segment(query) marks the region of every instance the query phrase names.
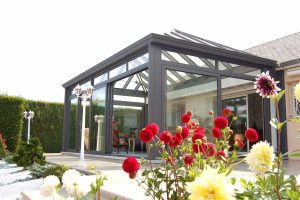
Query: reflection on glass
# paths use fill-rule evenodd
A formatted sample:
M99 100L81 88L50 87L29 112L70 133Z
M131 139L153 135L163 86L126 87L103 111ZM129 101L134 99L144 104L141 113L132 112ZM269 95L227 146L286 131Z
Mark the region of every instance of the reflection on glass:
M76 149L76 133L77 129L78 112L77 113L78 105L78 100L77 98L73 98L71 101L70 108L71 112L70 113L70 125L69 142L69 149Z
M262 106L262 98L260 98L258 94L257 95L254 88L254 84L252 81L234 78L226 77L222 77L222 104L223 108L227 108L231 110L234 116L238 117L237 121L233 121L230 128L233 130L233 135L230 140L230 145L232 146L234 142L234 139L238 138L246 144L242 150L243 151L247 151L255 143L247 143L245 136L245 130L248 128L252 128L256 129L259 135L259 140L262 140L263 133ZM228 121L231 122L232 118L231 116Z
M167 92L166 107L166 129L174 133L177 125L181 124L181 116L188 111L193 111L193 116L192 120L199 123L199 125L205 128L212 128L212 118L208 114L209 111L212 110L216 113L217 105L217 78L213 77L195 74L187 73L182 73L178 71L167 70L166 77ZM188 79L185 77L189 77ZM174 75L176 78L175 80Z
M241 65L219 61L218 64L218 69L221 70L231 71L236 73L249 75L254 76L256 76L260 74L262 72L259 69L247 66Z
M126 64L122 64L124 65L118 67L114 69L109 72L109 78L111 78L123 73L126 72Z
M143 55L137 58L136 58L133 60L129 62L128 63L128 70L130 70L139 66L148 62L148 53L147 53Z
M129 148L129 142L131 146L130 152L131 151L133 147L135 151L145 151L146 145L141 142L138 136L139 133L142 128L142 107L134 106L114 105L113 108L113 112L114 120L116 124L113 129L118 131L114 131L113 135L113 139L112 143L114 152L117 152L118 150L118 144L122 146L119 147L124 147ZM132 143L134 143L134 147L133 145Z
M108 74L106 73L104 74L103 74L95 78L94 79L94 85L95 85L107 80L108 76Z
M180 63L188 65L196 66L201 67L215 69L216 63L215 65L215 60L210 59L206 58L189 55L185 54L168 51L162 50L162 55L161 59L165 61Z
M92 99L93 99L93 103L92 128L92 133L90 137L90 150L97 151L104 151L105 146L104 145L105 125L105 113L106 93L106 87L102 87L102 88L97 89L94 91ZM97 119L96 121L94 116L101 116L98 118L96 117Z

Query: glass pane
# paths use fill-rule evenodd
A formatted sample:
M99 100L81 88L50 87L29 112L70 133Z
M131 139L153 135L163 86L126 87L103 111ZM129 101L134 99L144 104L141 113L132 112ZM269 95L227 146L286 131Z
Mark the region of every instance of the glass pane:
M83 88L85 88L91 85L91 82L89 81L84 83L80 86Z
M145 98L143 97L138 97L128 96L114 95L114 100L118 101L122 101L131 102L143 103L145 102Z
M255 92L254 85L252 81L234 78L226 77L222 77L222 107L232 110L233 116L237 116L237 120L232 122L231 127L230 127L233 131L233 135L230 139L230 145L232 146L237 138L246 143L242 151L248 151L254 143L247 143L245 136L245 130L248 128L252 128L256 129L259 135L259 140L263 140L263 131L262 108L262 98ZM228 118L230 123L232 120L232 116Z
M105 145L104 146L105 124L105 114L106 94L106 87L104 87L98 89L94 91L92 99L93 99L93 105L92 126L92 131L93 129L90 139L90 150L97 151L104 151Z
M85 112L85 119L84 117L85 121L84 134L84 146L85 150L89 151L90 149L90 141L89 143L90 137L90 130L89 126L90 112L90 101L86 101L86 102L81 101L81 106L80 113L82 116L84 107L83 105L85 104L86 105ZM79 123L80 124L79 128L80 126L80 133L82 130L82 118Z
M109 72L109 78L111 78L123 73L126 72L126 64L123 65L118 67L114 69Z
M106 73L104 74L103 74L95 78L94 79L94 85L95 85L107 80L108 76L108 74Z
M146 145L146 144L140 141L138 135L140 131L143 127L142 122L142 107L134 106L113 105L113 111L114 121L116 125L114 125L114 130L117 130L117 132L115 131L113 135L113 139L112 143L113 147L113 152L118 152L118 147L128 145L129 151L132 152L134 147L135 151L135 152L140 151L138 152L145 151ZM120 149L119 148L120 152L118 153L120 153L124 152Z
M78 112L77 113L78 107L78 100L79 99L75 98L71 100L70 109L71 113L70 114L70 125L69 142L69 149L76 149L76 139L77 133L76 135L77 128Z
M179 82L168 82L166 77L167 92L166 107L166 129L174 133L177 125L183 125L181 122L181 116L188 111L192 111L194 115L193 116L192 120L196 122L201 126L205 128L212 128L212 118L208 114L209 111L212 110L216 112L217 106L217 78L215 77L193 74L184 72L186 75L190 77L190 80L186 80L184 79ZM174 74L182 74L178 71L167 70Z
M219 61L218 64L218 69L221 70L231 71L235 73L243 74L247 75L256 76L260 74L261 72L261 70L253 67L246 66L230 63Z
M195 56L184 54L168 51L164 51L163 49L161 59L165 61L180 63L188 65L196 66L201 67L215 69L215 60L213 60L205 58Z
M149 58L148 57L148 53L145 54L129 62L128 63L128 70L130 70L139 66L143 64L147 63Z

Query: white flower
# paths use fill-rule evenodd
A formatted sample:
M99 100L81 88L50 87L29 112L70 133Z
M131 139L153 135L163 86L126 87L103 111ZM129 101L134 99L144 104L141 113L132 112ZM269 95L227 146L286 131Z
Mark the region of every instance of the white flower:
M260 141L262 142L257 143L254 145L252 147L249 154L247 154L246 159L247 164L249 165L249 169L253 172L256 173L263 174L267 171L270 170L273 164L275 158L274 149L269 143Z
M299 102L300 100L300 81L294 88L294 93L295 97Z
M77 197L81 197L86 195L89 191L90 193L91 188L90 186L92 182L92 177L86 176L81 176L79 172L75 170L69 170L65 172L62 178L63 185L66 189L69 195L73 196L76 195Z
M56 187L59 186L60 182L58 178L58 177L51 175L49 176L47 176L44 180L44 182L40 189L41 196L42 195L46 197L53 196L56 192Z
M225 174L220 174L217 169L212 169L211 167L207 166L206 167L203 171L198 178L196 178L194 182L189 183L187 187L188 192L192 194L189 197L190 200L204 200L208 199L213 200L229 200L234 199L234 187L226 176Z
M73 180L75 180L79 179L77 178L80 177L80 173L77 171L73 169L70 169L68 170L64 173L62 177L62 181L63 185L69 185L75 181Z

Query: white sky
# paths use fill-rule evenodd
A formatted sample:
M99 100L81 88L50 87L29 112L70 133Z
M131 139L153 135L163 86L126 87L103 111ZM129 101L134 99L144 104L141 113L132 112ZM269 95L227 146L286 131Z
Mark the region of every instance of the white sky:
M299 13L300 1L294 0L209 0L205 1L201 0L109 0L86 1L70 0L18 0L0 0L0 93L7 93L11 95L22 96L29 99L62 102L64 98L64 91L61 85L77 75L152 32L161 34L169 32L173 29L177 29L239 49L245 49L280 37L300 31L300 17Z

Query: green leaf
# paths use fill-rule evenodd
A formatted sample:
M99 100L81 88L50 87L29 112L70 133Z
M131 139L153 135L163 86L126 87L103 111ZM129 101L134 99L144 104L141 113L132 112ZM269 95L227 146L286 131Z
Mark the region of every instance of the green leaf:
M282 122L279 122L277 125L277 129L280 130L286 122L286 121Z
M286 90L283 90L279 92L277 96L277 100L279 103L280 100L286 92Z
M289 197L293 200L300 200L300 192L298 192L290 190L286 190L287 193Z

